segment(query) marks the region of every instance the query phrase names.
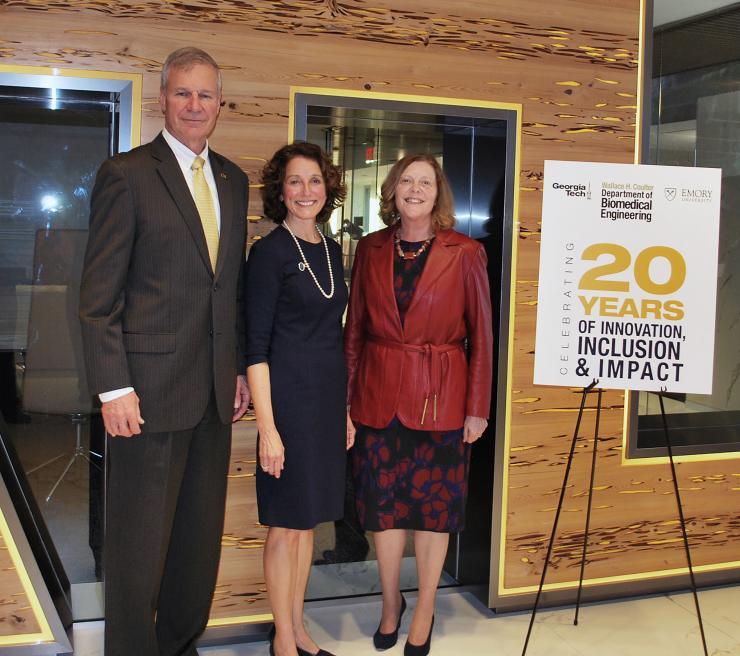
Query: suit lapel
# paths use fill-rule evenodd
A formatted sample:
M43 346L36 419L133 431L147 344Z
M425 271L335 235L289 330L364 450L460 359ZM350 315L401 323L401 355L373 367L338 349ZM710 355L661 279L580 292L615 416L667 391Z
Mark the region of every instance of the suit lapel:
M406 314L407 319L405 324L408 324L408 317L413 311L419 300L429 293L439 276L450 266L452 259L454 250L448 240L448 235L447 231L439 231L432 243L429 253L427 261L424 267Z
M372 281L380 291L380 298L389 299L393 306L392 311L399 333L401 332L401 322L395 297L394 278L394 255L395 251L393 241L394 228L386 228L387 233L383 237L371 245L378 250L375 257L370 257Z
M218 278L224 265L224 261L228 250L228 239L231 233L233 218L233 192L229 177L223 170L222 164L219 156L209 149L209 157L216 185L218 195L220 210L220 233L218 253L216 265L215 278Z
M160 133L151 144L154 157L160 161L157 170L174 202L177 206L188 228L195 243L200 256L207 268L213 273L200 217L191 193L174 154Z

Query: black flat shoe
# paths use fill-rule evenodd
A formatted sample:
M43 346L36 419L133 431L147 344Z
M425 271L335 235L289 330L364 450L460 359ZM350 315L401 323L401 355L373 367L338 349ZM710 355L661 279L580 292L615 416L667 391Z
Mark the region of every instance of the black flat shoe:
M434 615L433 615L429 633L425 643L421 645L414 645L406 641L404 648L404 656L427 656L430 651L431 640L434 623Z
M406 609L406 600L401 592L401 599L402 599L400 611L396 627L394 631L390 633L382 633L379 627L373 635L373 644L376 649L381 651L389 649L396 644L403 615Z

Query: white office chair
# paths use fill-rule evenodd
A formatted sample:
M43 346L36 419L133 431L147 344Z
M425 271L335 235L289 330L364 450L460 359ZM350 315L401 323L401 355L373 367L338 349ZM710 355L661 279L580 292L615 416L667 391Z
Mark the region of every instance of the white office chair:
M42 231L37 236L36 260L43 249L50 250L58 257L72 258L62 278L67 278L69 284L32 284L25 363L22 390L23 407L26 412L66 415L75 427L76 438L72 451L62 453L27 471L31 474L69 455L67 465L46 496L48 502L77 459L82 458L95 467L101 468L90 456L102 459L102 455L88 450L82 443L82 427L93 411L92 398L89 391L84 367L78 315L79 277L87 232L79 230Z

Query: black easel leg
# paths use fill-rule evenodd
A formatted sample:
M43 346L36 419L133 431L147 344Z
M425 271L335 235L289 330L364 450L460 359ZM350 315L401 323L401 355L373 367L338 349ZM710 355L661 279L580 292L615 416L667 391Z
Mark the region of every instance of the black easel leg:
M668 430L666 414L664 408L663 393L658 394L666 443L669 456L674 488L683 540L686 555L690 578L690 582L695 604L700 631L703 648L705 656L708 656L708 653L702 618L693 570L685 521L678 483L677 476L671 443Z
M574 453L587 395L597 383L595 379L588 387L584 388L583 392L576 424L568 458L555 516L540 580L522 652L522 656L525 656L530 638L543 587L550 558L561 511Z
M578 625L578 620L581 598L587 551L588 540L590 527L590 522L597 455L597 451L600 419L600 415L602 404L602 390L598 389L595 426L589 487L588 494L586 520L584 532L583 545L580 568L579 580L574 621L574 625Z

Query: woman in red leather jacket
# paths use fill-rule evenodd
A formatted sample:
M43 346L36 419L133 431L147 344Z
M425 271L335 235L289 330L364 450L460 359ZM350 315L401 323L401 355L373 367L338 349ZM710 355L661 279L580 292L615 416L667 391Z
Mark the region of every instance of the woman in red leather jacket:
M492 368L492 319L485 250L477 242L454 231L454 205L449 185L436 159L429 154L404 156L390 171L381 189L381 217L388 227L363 238L358 245L354 264L345 339L349 379L350 416L357 429L353 458L358 514L364 529L373 532L383 594L382 620L373 638L376 649L387 649L395 645L406 602L399 590L400 567L408 530L413 530L419 586L418 599L404 651L405 656L422 656L429 653L434 617L435 596L451 533L463 530L470 446L485 430L490 407Z

